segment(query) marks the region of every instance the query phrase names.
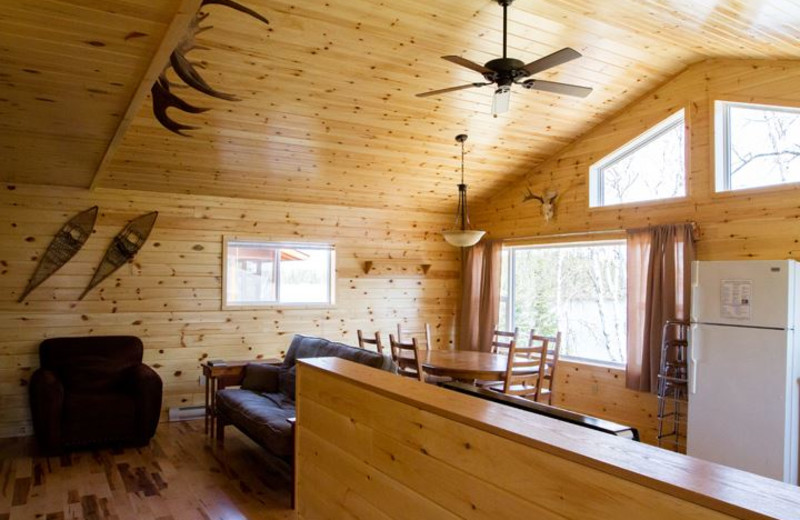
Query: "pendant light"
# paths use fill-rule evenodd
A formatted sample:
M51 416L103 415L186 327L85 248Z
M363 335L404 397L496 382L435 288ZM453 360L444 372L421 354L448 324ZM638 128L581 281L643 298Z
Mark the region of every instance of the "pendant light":
M485 231L474 230L470 229L467 204L467 186L464 182L464 143L468 137L466 134L460 134L455 137L457 142L461 144L461 182L458 186L459 198L455 224L454 229L448 230L442 232L444 239L450 244L457 247L470 247L475 245L484 235Z

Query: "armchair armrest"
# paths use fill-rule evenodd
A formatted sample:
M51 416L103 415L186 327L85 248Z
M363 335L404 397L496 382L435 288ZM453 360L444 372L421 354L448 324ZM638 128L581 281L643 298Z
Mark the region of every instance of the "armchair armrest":
M281 366L267 363L251 363L245 366L243 381L241 383L242 388L259 392L270 393L274 393L279 391L279 387L280 373L286 369Z
M32 375L29 387L31 412L35 430L39 444L45 452L53 453L59 450L61 445L61 420L64 402L64 386L56 372L44 369L37 369Z
M163 386L160 376L151 368L144 364L138 364L125 370L122 375L122 383L124 390L133 394L136 405L137 437L144 445L154 434L160 418Z

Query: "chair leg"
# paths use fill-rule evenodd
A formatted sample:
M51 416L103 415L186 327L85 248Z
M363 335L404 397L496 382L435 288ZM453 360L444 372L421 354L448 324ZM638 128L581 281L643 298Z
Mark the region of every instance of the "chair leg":
M218 416L216 422L216 436L217 446L222 447L224 444L224 434L225 422L222 417Z

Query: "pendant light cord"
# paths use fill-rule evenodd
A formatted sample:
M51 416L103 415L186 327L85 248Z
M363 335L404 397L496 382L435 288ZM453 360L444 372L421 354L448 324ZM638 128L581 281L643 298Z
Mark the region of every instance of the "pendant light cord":
M461 184L464 184L464 159L465 153L464 149L465 145L464 144L464 140L462 140L461 143Z

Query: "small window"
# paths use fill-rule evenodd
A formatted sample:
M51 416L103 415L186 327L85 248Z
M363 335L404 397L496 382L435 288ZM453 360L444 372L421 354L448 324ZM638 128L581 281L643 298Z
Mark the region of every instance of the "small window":
M308 243L276 243L247 240L226 240L224 242L224 265L223 304L224 308L289 304L332 304L334 300L335 264L335 253L332 245Z
M593 165L590 169L590 207L598 207L645 201L684 197L686 193L686 174L684 110L680 110L643 134Z
M796 108L715 101L716 165L716 191L729 191L791 183L800 181L800 133L800 109Z
M545 246L509 247L503 250L499 327L505 331L519 327L524 342L529 330L534 329L538 334L553 335L558 331L562 331L562 355L569 358L616 364L624 364L626 357L627 318L626 247L625 241L605 241L599 242Z

